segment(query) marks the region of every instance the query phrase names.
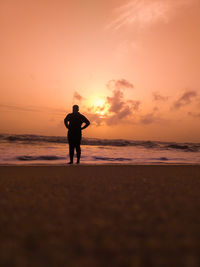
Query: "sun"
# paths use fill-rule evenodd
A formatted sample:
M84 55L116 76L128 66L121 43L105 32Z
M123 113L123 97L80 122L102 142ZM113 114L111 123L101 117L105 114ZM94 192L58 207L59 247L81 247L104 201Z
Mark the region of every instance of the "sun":
M105 99L104 99L100 97L93 97L90 102L92 107L92 109L95 114L99 115L100 118L103 118L104 117L106 112L107 112L107 105Z
M100 98L96 98L95 100L94 98L93 105L95 107L103 107L105 103L104 99Z

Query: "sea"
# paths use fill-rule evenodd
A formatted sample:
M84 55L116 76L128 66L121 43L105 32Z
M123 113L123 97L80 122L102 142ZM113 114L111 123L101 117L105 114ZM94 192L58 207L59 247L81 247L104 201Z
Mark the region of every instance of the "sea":
M200 164L200 143L183 143L171 142L149 141L141 141L118 139L83 138L81 147L82 151L81 162L83 164L145 164L149 165L160 164ZM65 165L69 160L67 138L66 136L55 136L29 135L25 134L21 135L11 134L0 134L0 165Z

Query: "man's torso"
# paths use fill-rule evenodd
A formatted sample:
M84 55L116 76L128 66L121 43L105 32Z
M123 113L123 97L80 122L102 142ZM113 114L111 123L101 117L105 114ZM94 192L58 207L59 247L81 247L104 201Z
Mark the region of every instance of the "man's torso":
M82 123L86 122L87 119L81 114L79 112L77 113L71 113L67 115L67 119L69 122L69 126L68 128L69 132L74 133L81 133L81 127Z

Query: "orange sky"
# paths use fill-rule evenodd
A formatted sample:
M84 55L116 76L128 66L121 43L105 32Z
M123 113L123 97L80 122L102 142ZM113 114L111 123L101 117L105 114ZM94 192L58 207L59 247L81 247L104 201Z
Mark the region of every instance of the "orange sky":
M122 138L142 140L180 141L200 142L200 136L200 48L200 0L194 0L108 0L6 0L0 0L0 28L1 32L0 53L1 62L0 67L0 133L26 133L50 135L66 135L66 130L63 123L64 116L70 112L72 104L79 104L81 112L91 120L91 126L84 132L84 136L106 138Z

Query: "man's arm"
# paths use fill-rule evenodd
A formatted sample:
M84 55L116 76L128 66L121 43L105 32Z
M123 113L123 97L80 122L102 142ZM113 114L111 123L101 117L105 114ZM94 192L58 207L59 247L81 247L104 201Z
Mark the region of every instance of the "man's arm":
M67 129L69 129L69 116L67 115L64 120L64 123Z
M84 121L82 121L86 124L82 127L81 126L81 130L85 129L86 128L90 125L90 121L85 117L84 116Z

